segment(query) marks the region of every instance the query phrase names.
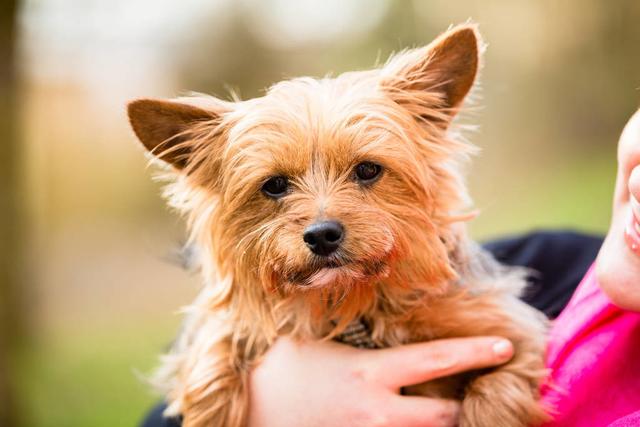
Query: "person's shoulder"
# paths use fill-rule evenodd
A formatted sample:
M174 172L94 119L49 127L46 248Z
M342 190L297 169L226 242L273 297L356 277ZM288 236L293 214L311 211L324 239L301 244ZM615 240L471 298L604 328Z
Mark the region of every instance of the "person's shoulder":
M592 262L598 252L603 240L601 236L568 230L551 231L547 230L538 230L521 235L504 237L487 242L482 245L500 261L509 265L519 265L528 266L541 263L557 263L563 261L567 261L572 264L585 260Z

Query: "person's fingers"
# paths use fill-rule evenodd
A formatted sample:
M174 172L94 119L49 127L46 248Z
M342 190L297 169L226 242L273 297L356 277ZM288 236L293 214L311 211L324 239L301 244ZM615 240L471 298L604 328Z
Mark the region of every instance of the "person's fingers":
M465 371L493 366L509 361L513 354L513 346L508 340L497 337L471 337L463 338L444 339L429 342L412 344L369 352L367 369L369 375L373 376L373 381L384 385L392 389L398 389L404 386L422 383L432 379L446 376Z
M389 417L394 420L392 425L407 427L452 427L458 424L460 405L459 401L443 399L436 399L424 397L402 396L395 395L389 402Z

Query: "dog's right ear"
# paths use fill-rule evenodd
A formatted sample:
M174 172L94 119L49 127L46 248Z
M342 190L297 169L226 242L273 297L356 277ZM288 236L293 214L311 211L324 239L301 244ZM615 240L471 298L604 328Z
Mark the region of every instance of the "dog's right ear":
M475 82L480 64L480 58L484 47L475 24L465 24L453 28L442 34L426 47L406 51L391 58L382 69L382 87L400 104L411 108L419 114L421 109L429 108L448 123L459 110L465 98Z
M127 107L128 116L132 127L137 137L151 154L180 170L184 169L193 155L199 143L198 136L215 128L225 113L231 110L231 104L214 98L197 98L179 98L172 100L140 99L130 102Z

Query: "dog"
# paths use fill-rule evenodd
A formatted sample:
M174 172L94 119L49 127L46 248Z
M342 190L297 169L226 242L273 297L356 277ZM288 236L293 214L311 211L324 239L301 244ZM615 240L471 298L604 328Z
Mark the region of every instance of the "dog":
M450 28L427 46L398 53L377 69L342 74L334 78L298 78L276 83L260 98L230 101L198 95L167 100L139 99L128 103L128 115L135 135L172 177L165 194L171 205L186 217L191 244L198 248L205 286L188 309L182 331L158 373L166 389L169 415L181 414L185 427L208 426L242 427L248 412L248 374L278 337L285 334L304 340L334 339L356 324L365 325L369 341L379 348L442 338L493 335L508 337L515 345L514 359L501 366L407 388L405 393L462 400L460 426L511 427L538 425L548 417L539 402L539 388L544 379L545 317L517 299L526 283L524 271L501 266L473 242L466 232L470 200L464 184L463 169L474 148L458 137L453 121L475 83L484 47L475 24L466 24Z

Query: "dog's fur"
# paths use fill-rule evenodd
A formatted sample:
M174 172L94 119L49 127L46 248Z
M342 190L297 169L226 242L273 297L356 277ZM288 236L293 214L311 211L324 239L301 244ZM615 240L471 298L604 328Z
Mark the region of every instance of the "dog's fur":
M183 330L161 369L169 403L167 414L182 414L184 426L244 426L248 407L247 385L249 372L279 335L288 334L301 339L325 339L334 337L356 318L369 324L376 345L383 347L447 337L494 335L508 337L515 345L515 357L504 366L408 388L409 393L462 399L461 426L527 426L541 422L546 416L538 401L538 388L544 374L543 363L545 323L542 316L516 298L525 282L522 272L500 266L473 243L464 229L469 200L460 174L473 147L455 138L450 125L476 79L482 47L476 28L469 24L450 29L428 46L396 54L382 68L321 79L301 78L277 83L262 97L245 101L228 102L199 95L167 101L143 99L130 102L128 110L133 129L146 148L169 165L173 181L166 194L171 204L187 216L192 244L198 246L206 285L197 299L189 308ZM329 266L311 253L302 240L303 229L318 219L334 219L343 223L347 236ZM369 186L354 181L354 166L363 161L373 161L383 166L382 178ZM289 177L290 191L278 201L267 197L260 190L265 180L277 175Z

